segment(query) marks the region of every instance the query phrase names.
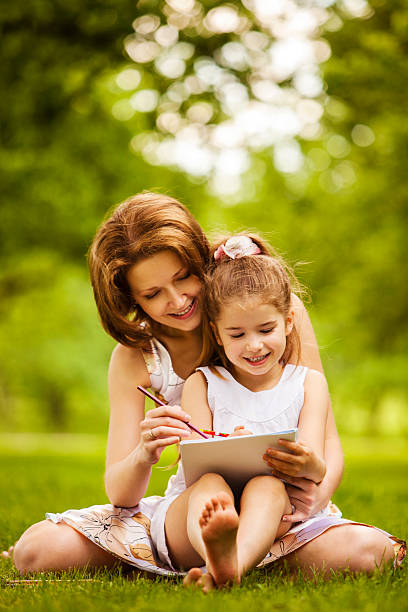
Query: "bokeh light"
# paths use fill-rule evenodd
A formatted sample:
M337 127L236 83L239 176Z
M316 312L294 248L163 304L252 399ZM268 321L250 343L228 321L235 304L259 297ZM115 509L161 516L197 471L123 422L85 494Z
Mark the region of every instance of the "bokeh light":
M315 148L305 161L299 140L312 141L322 136L321 120L325 111L334 115L343 112L341 104L327 96L320 66L331 56L330 46L324 38L325 25L330 32L341 26L329 0L315 0L307 4L286 0L243 0L239 2L218 2L209 7L198 0L164 0L160 14L139 15L133 22L134 33L125 38L125 49L129 57L137 66L134 74L125 69L116 79L118 86L125 91L140 88L130 96L128 106L122 100L114 106L113 114L124 121L133 112L153 114L152 128L132 140L132 148L152 163L167 165L208 181L218 195L231 194L240 188L242 175L248 170L251 153L269 148L276 168L285 175L316 170L331 173L321 180L333 191L341 182L348 183L346 166L336 170L330 168L330 159L344 160L351 148L344 136L329 134L325 139L326 150ZM354 126L352 140L361 147L371 140L364 126ZM199 51L198 40L211 38L211 53L203 54ZM358 0L357 14L368 10L366 0ZM350 3L343 0L344 10L350 12Z
M118 74L116 78L116 82L119 87L123 90L127 91L132 90L137 88L141 80L141 76L139 71L135 69L125 69Z
M355 144L361 147L367 147L371 145L375 142L375 135L372 129L365 125L361 124L357 124L352 128L351 135L352 139Z

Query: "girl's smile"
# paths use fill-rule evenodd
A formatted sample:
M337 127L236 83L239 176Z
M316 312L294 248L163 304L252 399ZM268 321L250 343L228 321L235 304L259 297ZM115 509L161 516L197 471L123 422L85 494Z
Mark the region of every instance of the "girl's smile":
M191 331L197 328L201 322L201 302L200 297L202 286L198 277L190 273L189 269L176 254L169 250L164 250L139 261L130 268L127 274L127 278L130 289L135 300L149 317L156 322L181 331Z
M234 374L238 381L245 385L270 385L272 381L279 380L282 370L280 361L286 347L286 336L291 332L293 325L293 313L286 318L272 305L261 301L259 297L252 297L241 303L231 303L225 304L221 311L219 319L214 327L217 340L223 347L227 358L234 370ZM255 381L252 377L256 377Z
M244 357L244 359L254 366L259 366L264 364L271 353L270 352L265 355L263 355L256 357Z

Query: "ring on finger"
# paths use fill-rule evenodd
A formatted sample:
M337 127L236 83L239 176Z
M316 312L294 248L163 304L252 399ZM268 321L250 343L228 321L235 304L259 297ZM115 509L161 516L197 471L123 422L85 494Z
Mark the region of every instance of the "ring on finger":
M152 440L152 441L156 439L157 436L154 434L153 429L150 429L149 433L150 435L150 440Z

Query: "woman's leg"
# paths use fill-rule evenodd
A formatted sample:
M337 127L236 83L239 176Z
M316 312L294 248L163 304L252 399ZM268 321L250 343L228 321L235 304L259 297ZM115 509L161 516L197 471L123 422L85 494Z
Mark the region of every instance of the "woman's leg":
M20 572L49 571L55 571L86 567L93 568L106 566L111 567L120 563L115 557L63 522L56 524L48 520L46 520L35 524L25 531L15 545L13 555L13 560L16 567Z
M312 575L317 571L322 572L329 577L332 570L336 571L348 569L353 572L362 572L371 573L377 568L382 569L394 559L394 549L389 539L382 532L366 526L349 524L330 528L325 532L289 555L285 556L284 561L290 569L296 571L300 568L307 574Z

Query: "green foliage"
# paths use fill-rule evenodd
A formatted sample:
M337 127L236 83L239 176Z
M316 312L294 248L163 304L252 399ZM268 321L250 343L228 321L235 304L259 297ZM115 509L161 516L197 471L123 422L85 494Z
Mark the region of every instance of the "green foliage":
M187 203L206 229L251 227L265 233L291 262L310 262L296 268L300 278L311 288L313 303L312 315L332 391L340 428L357 431L382 430L388 413L394 415L387 432L407 431L407 326L408 294L405 280L407 209L406 205L408 132L405 117L408 78L405 58L408 16L407 2L372 1L373 15L355 20L343 13L340 4L329 9L334 14L322 36L331 43L332 57L323 67L327 90L321 99L325 110L320 135L302 142L304 165L297 173L278 173L273 166L273 151L269 149L253 154L238 198L218 198L207 190L205 180L146 163L129 144L135 134L154 129L153 114L136 113L130 120L116 120L111 109L127 95L117 84L117 73L134 66L124 54L124 40L132 31L132 21L146 13L164 10L163 2L72 2L33 0L8 6L0 15L2 45L0 114L1 118L0 180L3 188L0 215L0 413L2 430L52 430L85 431L106 429L106 369L112 342L100 331L86 276L85 255L95 230L108 208L131 194L148 188L167 192ZM187 33L200 55L212 55L214 45L234 39L234 33L211 38L191 28ZM140 87L168 86L170 82L155 73L152 66L145 73ZM250 73L238 71L238 77L247 84ZM205 2L205 11L221 3ZM213 121L223 119L218 110Z
M1 310L0 331L0 341L2 348L2 401L0 408L2 419L11 429L30 430L66 430L79 429L89 431L95 427L95 420L91 414L102 411L106 414L106 397L104 391L104 371L112 345L98 325L96 310L93 304L88 280L83 272L72 264L64 263L58 253L32 250L28 257L3 267L1 278L1 285L7 297Z
M0 409L2 430L106 430L106 369L113 344L100 329L87 278L85 256L95 230L107 209L130 194L146 188L168 190L170 185L179 197L188 196L191 187L184 178L174 181L170 171L163 171L158 178L156 171L129 152L130 131L110 115L114 97L109 88L115 74L125 62L122 53L122 39L129 29L134 13L134 2L69 4L38 1L17 5L2 15L3 61L0 68L2 133L0 180L3 188L0 215L0 294L1 298L0 345Z

